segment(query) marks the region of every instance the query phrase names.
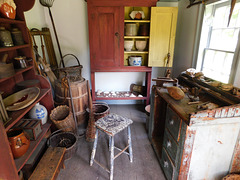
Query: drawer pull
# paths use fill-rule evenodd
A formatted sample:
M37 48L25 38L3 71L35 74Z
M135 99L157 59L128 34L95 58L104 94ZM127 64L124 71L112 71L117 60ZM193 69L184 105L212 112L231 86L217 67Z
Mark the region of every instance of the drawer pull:
M169 167L169 165L167 161L164 161L164 167L167 168Z
M174 123L174 120L170 120L169 123L171 125L175 124Z
M169 139L167 142L167 146L168 148L172 146L171 142L170 141Z

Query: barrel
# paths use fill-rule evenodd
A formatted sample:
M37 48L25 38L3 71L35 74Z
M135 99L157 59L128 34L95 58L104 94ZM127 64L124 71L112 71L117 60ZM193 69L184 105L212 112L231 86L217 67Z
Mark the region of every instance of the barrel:
M70 82L71 89L72 93L72 97L74 108L78 126L80 126L86 128L87 124L88 114L86 111L86 110L88 107L88 95L87 86L87 82L84 78L84 80L72 82ZM63 104L67 105L72 109L71 105L71 101L67 84L59 80L56 80L55 83L55 100L56 104Z

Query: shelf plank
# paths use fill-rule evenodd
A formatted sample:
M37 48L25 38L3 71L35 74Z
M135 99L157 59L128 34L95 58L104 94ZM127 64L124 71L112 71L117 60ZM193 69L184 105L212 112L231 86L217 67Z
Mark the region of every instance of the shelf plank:
M145 100L148 98L146 97L97 97L96 95L96 100Z
M150 52L146 51L124 51L124 54L148 54Z
M97 69L91 69L91 72L152 72L152 68L151 67L143 66L131 66L125 65L127 66L121 66L121 68L115 67L117 68L113 68Z
M116 94L117 92L116 96L112 96L111 93L109 93L107 98L104 94L105 93L100 93L100 95L97 95L97 91L95 94L96 99L99 100L145 100L148 98L146 97L132 97L126 96L126 94L130 95L132 93L129 91L117 91Z
M24 48L30 47L30 44L26 44L22 45L9 47L2 47L0 48L0 52L10 51Z
M40 93L38 97L32 104L25 108L21 110L10 112L8 112L9 117L11 118L5 125L5 130L6 132L18 122L30 109L31 111L31 108L45 96L50 90L51 89L42 89L41 88Z
M124 39L149 39L149 36L124 36Z
M30 145L27 151L23 156L19 158L14 160L15 162L15 166L16 164L17 171L20 171L25 164L31 156L32 154L39 144L49 129L51 125L51 123L47 123L42 126L42 132L37 139L38 140L32 141L30 141Z
M33 66L29 66L26 68L22 69L18 69L16 70L15 68L15 74L9 77L4 78L0 79L0 83L14 77L15 76L19 75L25 72L26 71L27 71L33 68Z
M150 20L124 20L125 23L150 23Z
M12 19L2 18L0 18L0 22L2 23L15 24L25 24L25 21Z

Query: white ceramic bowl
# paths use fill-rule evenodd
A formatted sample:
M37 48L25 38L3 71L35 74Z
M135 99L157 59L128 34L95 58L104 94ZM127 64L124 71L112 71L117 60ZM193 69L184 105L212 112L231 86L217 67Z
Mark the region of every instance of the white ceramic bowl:
M133 47L134 43L134 41L132 40L125 40L124 43L124 47L126 50L127 51L131 51Z
M144 51L145 47L146 49L147 41L136 41L136 49L139 51Z
M129 62L130 66L141 66L142 62L142 57L140 56L130 56L129 58Z

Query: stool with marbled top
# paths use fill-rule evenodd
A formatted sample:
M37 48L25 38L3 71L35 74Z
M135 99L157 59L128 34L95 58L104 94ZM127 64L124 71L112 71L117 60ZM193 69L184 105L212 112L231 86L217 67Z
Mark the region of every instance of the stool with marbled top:
M110 114L100 119L96 122L95 123L96 127L96 131L94 144L91 156L90 165L91 166L93 165L93 161L104 169L108 172L110 173L110 180L114 179L113 178L114 161L117 157L123 153L127 154L130 158L130 162L134 161L133 160L132 148L131 135L130 124L134 123L133 122L132 120L118 115L116 114ZM96 151L98 138L98 130L100 130L106 133L109 137L110 158L110 170L105 167L94 159ZM121 131L125 129L126 127L128 130L128 144L124 149L120 149L114 146L114 136ZM114 155L114 148L120 151L115 157ZM126 152L127 149L129 149L129 152Z

